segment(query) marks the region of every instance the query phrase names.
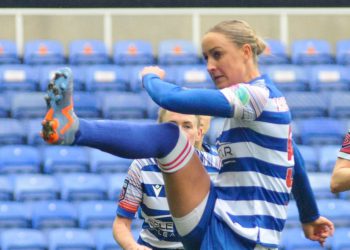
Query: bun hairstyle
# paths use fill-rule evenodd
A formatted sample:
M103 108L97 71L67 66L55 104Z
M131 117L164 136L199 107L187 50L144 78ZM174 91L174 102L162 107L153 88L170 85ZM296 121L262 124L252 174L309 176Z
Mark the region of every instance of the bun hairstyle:
M253 52L255 63L257 60L257 56L261 54L266 48L266 44L263 39L256 35L256 33L247 22L240 20L226 20L228 21L223 21L219 23L209 30L208 32L220 33L224 35L228 38L235 44L239 47L241 47L245 44L249 44L251 47Z

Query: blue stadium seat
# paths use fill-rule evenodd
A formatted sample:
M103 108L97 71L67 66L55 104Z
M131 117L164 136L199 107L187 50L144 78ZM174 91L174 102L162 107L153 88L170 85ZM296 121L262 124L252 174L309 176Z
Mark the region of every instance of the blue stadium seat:
M297 206L295 200L290 200L289 204L288 205L288 214L287 219L285 224L285 228L296 228L300 227L301 223L299 218L299 214Z
M5 94L1 94L0 92L0 118L9 118L10 116L10 102L8 96Z
M77 228L60 228L49 231L48 238L49 246L48 250L63 250L61 249L70 250L95 250L95 243L92 234L85 230Z
M37 89L38 81L38 75L37 71L34 67L27 65L14 65L9 64L5 65L0 65L0 91L7 91L5 90L14 91L34 91Z
M223 125L224 119L222 118L214 118L211 120L211 124L209 129L206 135L205 134L205 139L209 144L214 145L216 144L216 140L221 133L223 129Z
M334 250L349 250L350 248L350 227L346 227L344 228L338 228L336 229L333 237L331 249Z
M0 40L0 64L9 64L13 63L15 64L20 63L16 44L13 41L9 40L2 40L4 39Z
M39 173L40 171L41 158L39 152L39 150L35 147L27 145L8 145L0 147L0 174L5 174L28 173Z
M292 115L293 119L304 118L323 117L327 116L328 107L328 103L324 95L319 93L303 91L293 91L291 92L286 92L284 95Z
M121 65L130 64L146 64L150 65L154 63L154 56L151 43L147 41L143 40L122 40L124 41L119 41L114 44L114 51L113 55L114 63Z
M104 179L105 179L108 186L108 198L113 201L115 201L119 200L119 197L121 193L125 178L126 178L126 173L116 173L114 174L108 174L104 175Z
M61 185L61 198L64 200L73 201L96 200L107 200L107 187L106 183L101 175L96 174L84 173L72 173L68 174L64 174L56 175Z
M109 65L95 65L86 68L86 90L89 91L129 91L129 75L127 70L123 66Z
M318 152L314 147L305 145L298 145L298 149L299 149L304 159L305 165L306 170L309 172L317 172L319 169L319 156Z
M321 214L333 222L335 226L335 228L342 227L349 227L350 225L350 220L347 218L350 218L350 202L349 200L335 199L323 199L317 201L318 206L320 214Z
M282 234L281 245L280 244L281 249L288 250L320 250L324 249L319 243L305 238L303 231L299 228L287 228L283 230ZM326 244L326 245L330 244L329 242L329 238Z
M331 51L331 47L329 42L325 40L315 39L307 39L305 40L296 40L292 43L291 52L291 57L292 63L297 64L329 64L334 62L334 60Z
M25 45L23 59L25 64L61 64L65 62L64 53L64 49L62 43L58 41L52 40L35 40L27 42Z
M323 172L328 172L328 173L332 172L335 162L337 158L337 154L339 151L341 147L340 145L327 145L319 147L319 163L320 171Z
M139 119L147 117L147 108L144 102L143 93L119 92L108 92L106 93L100 93L99 98L102 104L102 113L104 118L109 119Z
M32 224L33 228L42 230L47 229L52 229L60 227L78 227L78 216L76 207L71 203L66 201L58 200L51 200L49 201L44 201L32 202L30 205L32 212Z
M333 194L330 190L330 184L331 174L329 173L319 173L311 172L309 173L308 174L309 180L316 199L318 200L323 199L330 199L337 198L335 194Z
M108 55L106 46L103 41L99 40L76 40L72 42L71 42L69 46L69 60L70 64L104 64L109 63L109 57Z
M45 99L45 93L37 92L19 92L21 93L14 94L10 97L11 99L11 108L10 112L12 117L18 119L43 118L44 118L47 111L47 105Z
M170 39L164 40L159 42L158 57L158 63L162 65L177 64L199 64L199 56L197 50L192 42L188 40L175 40Z
M117 172L126 173L132 161L132 160L119 157L113 155L99 150L97 149L90 149L89 153L90 157L90 168L91 172L96 173L108 173Z
M96 250L122 250L122 249L116 242L113 237L112 230L110 229L99 229L94 231L95 240L96 244Z
M97 97L92 93L81 91L78 92L76 91L73 96L74 100L74 109L78 117L85 118L99 118L101 115L101 111L99 103Z
M33 119L23 120L24 127L26 128L26 132L27 144L29 145L36 146L43 145L47 145L47 144L40 135L40 132L42 128L42 125L43 117L41 118L37 118Z
M349 119L350 117L350 102L346 100L350 100L350 92L339 92L335 91L330 93L328 112L330 117L341 119Z
M71 147L73 146L56 145L58 146L48 146L44 148L43 153L43 164L44 172L49 174L54 173L59 173L80 172L88 172L89 168L89 164L88 153L87 149L83 147L77 146Z
M273 65L264 67L265 73L269 75L280 91L305 91L309 90L309 80L307 72L304 67L298 65L294 65L290 64L288 65L283 64L279 65Z
M23 229L12 229L4 231L1 235L1 249L4 250L34 250L32 249L41 250L46 250L48 245L44 233L38 230L25 228Z
M341 145L345 134L347 130L346 127L346 123L340 120L329 118L311 118L299 121L298 122L298 127L300 134L302 144L309 145Z
M53 78L56 71L67 66L65 65L44 65L46 66L41 66L38 71L39 77L39 87L41 91L46 91L49 83ZM68 67L71 68L73 74L74 84L74 90L78 91L83 90L85 90L85 67L83 66L69 65Z
M338 91L349 90L350 84L350 77L349 70L345 66L339 65L315 65L310 68L310 87L312 91Z
M113 222L116 215L117 203L114 201L88 201L84 202L80 202L78 207L79 215L79 226L86 229L99 228L112 228Z
M24 128L20 122L20 121L16 119L6 118L0 118L0 145L3 144L24 144L25 142L25 132Z
M211 88L211 89L215 88L215 85L210 76L207 70L205 65L182 65L177 68L177 79L176 84L183 87L190 88Z
M150 119L157 120L158 118L158 114L160 106L153 101L149 95L145 95L145 99L147 100L147 117Z
M267 65L275 64L285 64L289 63L289 57L286 50L286 46L282 43L282 41L275 39L267 39L265 40L266 44L266 47L264 51L260 56L259 54L258 63L264 65L269 64Z
M53 176L48 175L36 174L21 174L13 176L14 190L14 200L19 201L24 201L47 200L56 200L59 196L59 188L58 184L56 180Z
M350 48L350 39L340 39L336 44L336 63L341 64L350 64L350 52L349 54Z
M29 207L24 203L11 201L5 202L6 201L1 201L0 206L0 231L4 229L15 228L27 228L31 227L31 215Z
M0 200L2 201L6 201L13 200L13 184L11 178L5 175L0 175Z

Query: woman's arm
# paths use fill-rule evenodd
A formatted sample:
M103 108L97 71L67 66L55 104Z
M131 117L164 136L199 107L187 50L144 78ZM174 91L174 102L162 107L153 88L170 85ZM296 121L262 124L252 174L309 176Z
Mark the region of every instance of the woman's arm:
M331 192L336 193L348 190L350 190L350 160L342 158L338 158L335 164L332 175L331 180Z

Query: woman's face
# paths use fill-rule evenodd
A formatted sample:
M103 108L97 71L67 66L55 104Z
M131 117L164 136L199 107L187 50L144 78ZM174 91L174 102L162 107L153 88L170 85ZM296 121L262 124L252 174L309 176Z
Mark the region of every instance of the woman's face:
M216 87L220 89L231 86L235 84L245 82L246 68L247 54L243 48L239 48L231 41L224 35L220 33L209 32L203 37L202 44L202 49L203 55L207 63L207 69L212 78L215 83Z

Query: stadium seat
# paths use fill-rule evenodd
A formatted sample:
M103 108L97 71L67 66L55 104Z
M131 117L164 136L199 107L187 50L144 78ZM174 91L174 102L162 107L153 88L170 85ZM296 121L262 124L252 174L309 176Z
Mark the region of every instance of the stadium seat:
M99 40L76 40L72 42L71 42L69 46L69 60L70 64L75 64L73 65L82 64L104 64L109 63L109 57L108 55L106 46L103 41Z
M349 70L345 66L337 65L315 65L310 68L310 87L312 91L340 91L349 90L350 86L350 77Z
M56 180L53 176L48 175L36 174L18 174L13 177L14 189L14 200L19 201L24 201L47 200L54 200L59 198L59 188L58 184Z
M0 145L3 144L24 144L25 142L25 132L23 127L19 120L15 119L7 118L0 118Z
M88 201L84 202L81 202L78 207L79 215L79 226L86 229L99 228L112 228L113 222L116 215L117 203L114 201Z
M16 64L20 63L19 57L18 55L16 43L10 40L2 40L4 39L0 40L0 64L12 64L10 63Z
M326 117L328 109L328 103L324 95L319 93L303 91L293 91L291 92L286 92L284 95L292 115L292 119L306 118L321 117Z
M160 106L153 101L149 95L145 95L145 99L147 100L147 115L148 119L158 120L158 114Z
M32 224L33 228L43 230L48 229L52 229L60 227L78 227L78 217L77 210L75 206L69 202L60 200L51 200L49 201L40 201L31 203L30 205L32 212Z
M289 204L288 205L288 214L287 219L285 224L285 228L295 228L300 227L301 223L299 218L299 214L297 206L295 200L290 200Z
M330 118L311 118L299 121L298 122L298 127L302 144L309 145L341 145L345 134L347 130L345 121L343 121Z
M99 98L102 104L102 113L104 118L109 119L139 119L147 117L147 108L144 101L143 94L141 93L119 92L109 92L105 93L100 93Z
M13 118L19 119L42 118L44 118L47 111L47 105L45 99L45 93L37 92L19 92L21 93L13 94L11 97L11 107L10 111Z
M73 96L74 100L74 110L79 118L99 118L101 115L101 111L99 103L96 96L92 93L83 91L78 91L80 92L75 91Z
M182 65L177 68L177 79L176 84L183 87L190 88L208 88L212 89L216 87L210 76L206 68L206 66L202 65Z
M327 218L333 222L335 226L335 228L342 227L349 227L350 225L350 220L347 218L350 218L350 202L349 200L335 199L323 199L317 201L318 206L320 214Z
M25 204L20 202L9 201L5 202L6 201L1 201L0 206L0 231L5 230L3 229L18 228L27 228L31 227L31 215L29 207Z
M334 250L346 250L350 249L350 227L346 227L344 228L338 228L336 229L333 237L331 249Z
M309 240L305 238L303 231L299 228L287 228L282 231L281 242L281 246L280 244L281 249L288 250L320 250L324 249L318 242ZM330 244L329 241L331 240L328 240L326 244L326 245Z
M86 68L86 90L89 91L129 91L129 84L128 73L124 66L108 65L95 65Z
M275 39L267 39L265 40L266 44L266 47L264 51L258 58L258 63L261 64L265 65L280 64L285 64L289 63L289 58L286 50L286 46L282 43L282 41Z
M9 118L10 116L10 104L9 99L6 94L1 94L0 92L0 118Z
M97 174L83 173L71 173L69 174L64 174L56 175L61 185L61 197L63 200L72 201L99 200L107 200L107 187L106 183L103 178L103 177Z
M28 42L25 44L23 60L25 64L61 64L65 62L63 45L59 41L51 40L34 40Z
M308 173L309 180L316 199L318 200L325 199L330 199L337 198L337 196L330 191L330 184L331 174L329 173L319 173L312 172Z
M37 118L33 119L23 120L23 123L26 129L26 133L27 143L29 145L36 146L43 145L47 145L47 144L40 135L40 132L42 128L42 125L43 117L41 118Z
M340 64L344 64L346 65L350 64L350 40L348 39L340 39L336 44L336 63Z
M114 174L108 174L104 175L104 179L105 179L108 186L108 198L113 201L115 201L119 200L119 197L121 193L125 178L127 177L126 173L116 173Z
M318 152L314 147L305 145L298 145L298 149L300 150L302 156L303 156L305 164L305 169L309 172L315 172L319 171L319 156Z
M96 244L96 250L122 250L122 249L116 242L113 237L112 231L109 229L99 229L94 231L95 240Z
M160 41L159 45L158 54L158 62L160 65L179 64L199 64L199 56L197 50L192 42L188 40L175 40L169 39L167 40Z
M12 229L4 231L1 235L1 249L4 250L19 250L17 249L26 250L34 250L32 249L41 250L46 250L48 245L44 233L38 230L25 228L21 229L17 228L19 229Z
M323 172L327 172L329 173L333 171L333 168L335 164L335 162L337 158L337 154L339 151L341 147L340 145L327 145L319 147L319 163L320 171Z
M41 91L46 91L48 86L49 82L53 79L55 71L56 71L65 67L67 67L66 65L44 65L46 66L41 66L38 71L39 71L39 87ZM74 90L78 91L85 90L85 66L69 65L68 67L71 69L73 74L74 84Z
M119 41L114 44L114 51L113 55L114 63L121 65L130 64L134 65L137 64L145 64L152 65L154 62L154 57L151 43L147 41L143 40L122 40L124 41Z
M78 146L67 146L61 145L63 146L48 146L44 148L43 153L43 164L44 172L49 174L54 173L58 173L81 172L88 172L89 168L88 152L86 148Z
M214 145L216 144L216 140L219 136L223 130L224 120L223 118L214 118L211 120L211 124L209 129L206 135L205 134L205 139L209 144Z
M14 91L36 91L38 84L38 75L37 71L34 67L27 65L19 65L21 64L15 65L8 64L6 65L0 65L0 91L7 91L5 90Z
M0 175L0 201L6 201L13 200L13 185L12 181L8 176L4 175Z
M40 171L41 158L39 152L39 150L35 147L27 145L8 145L0 147L0 174L5 174L28 173L39 173Z
M95 250L95 243L91 233L85 230L77 228L61 228L57 229L49 231L48 238L49 246L48 250L63 250L61 249L70 250Z
M350 102L346 100L350 100L350 92L338 92L334 91L330 93L328 111L330 117L341 119L350 119Z
M96 173L108 173L117 172L126 173L132 161L133 160L123 158L101 151L97 149L90 149L89 153L90 159L90 168L91 172Z
M304 67L298 65L294 65L290 64L289 65L281 64L282 65L277 65L265 66L264 69L265 73L269 75L279 90L283 92L286 91L305 91L309 90L309 80L307 72Z
M334 60L331 51L331 47L329 42L325 40L315 39L307 39L305 40L296 40L292 43L291 50L291 57L292 63L297 64L330 64L334 62Z

